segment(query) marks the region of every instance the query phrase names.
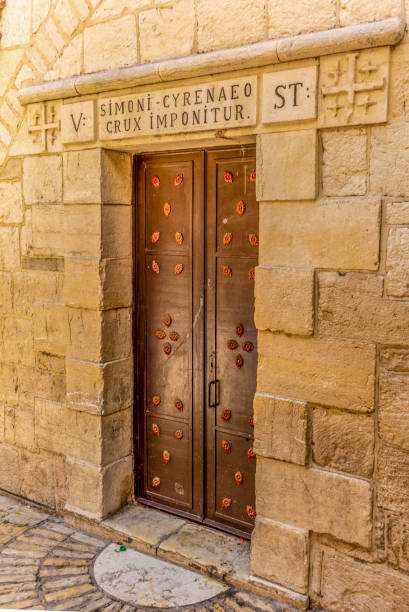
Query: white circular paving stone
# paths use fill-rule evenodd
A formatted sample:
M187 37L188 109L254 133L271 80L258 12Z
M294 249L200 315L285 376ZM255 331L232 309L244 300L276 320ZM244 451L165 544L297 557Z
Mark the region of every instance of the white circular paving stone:
M94 565L94 577L99 587L112 596L125 602L140 606L167 608L196 604L212 598L228 590L224 584L201 575L197 573L152 556L128 548L124 551L118 552L118 544L111 544L98 555Z

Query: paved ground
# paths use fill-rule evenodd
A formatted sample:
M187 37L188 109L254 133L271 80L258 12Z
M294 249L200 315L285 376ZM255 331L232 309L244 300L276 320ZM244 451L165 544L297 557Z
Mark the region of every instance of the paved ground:
M99 554L113 543L65 526L60 518L21 503L10 497L0 495L0 609L62 610L88 612L102 610L117 612L131 612L150 609L131 605L114 598L97 586L94 575L94 563ZM202 612L208 611L217 612L231 611L252 612L289 612L293 609L283 604L278 604L245 592L229 589L202 604L183 607L183 610Z

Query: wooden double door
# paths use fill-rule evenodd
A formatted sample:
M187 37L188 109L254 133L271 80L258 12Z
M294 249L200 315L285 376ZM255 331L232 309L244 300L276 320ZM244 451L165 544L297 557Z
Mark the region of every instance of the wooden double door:
M257 336L254 324L254 270L258 260L258 208L255 195L255 152L253 147L239 147L230 149L149 155L137 158L137 208L136 239L138 244L136 349L137 355L136 395L137 399L137 500L239 534L251 533L255 516L254 490L255 460L253 449L253 400L256 384L257 354Z

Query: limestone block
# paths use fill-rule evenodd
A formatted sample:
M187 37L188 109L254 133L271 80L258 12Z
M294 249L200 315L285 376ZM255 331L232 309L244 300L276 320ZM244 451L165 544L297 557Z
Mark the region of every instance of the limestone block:
M9 445L27 449L36 450L34 426L34 401L31 406L20 396L19 404L15 406L6 406L5 415L5 442Z
M4 404L0 402L0 444L2 444L5 442L4 435L5 414L5 406Z
M255 432L254 449L257 455L278 459L302 465L306 465L307 453L307 403L279 398L257 393L254 400L254 414Z
M31 28L31 0L20 0L18 8L16 7L15 3L7 3L2 11L1 20L1 26L2 36L0 44L2 48L13 47L26 44L30 42Z
M389 229L387 243L386 268L387 272L386 279L386 294L392 297L409 298L409 227L393 227Z
M317 174L317 135L316 130L301 130L297 131L273 133L260 135L257 139L257 200L261 201L274 200L313 200L316 196ZM297 180L293 180L296 175Z
M108 309L132 305L132 278L133 268L131 259L119 260L97 260L89 258L69 258L65 258L65 277L64 292L66 305L94 309Z
M307 589L308 579L308 531L293 528L260 516L257 517L251 543L251 573L266 579L280 584L299 592L305 593Z
M131 207L119 206L67 205L64 211L64 235L63 246L67 256L92 256L100 258L127 258L131 256L132 234L132 214Z
M60 155L48 155L44 156L25 157L23 164L23 184L24 196L26 204L53 204L62 202L62 161Z
M374 422L372 416L366 415L359 415L317 407L313 406L312 415L312 440L313 460L319 466L356 475L365 478L370 478L373 471L375 436L374 431Z
M259 264L271 266L316 267L346 269L361 269L374 270L378 268L380 231L380 202L376 200L333 200L304 203L300 202L265 204L260 204L260 241ZM299 221L294 224L294 218Z
M281 331L292 334L301 335L309 335L313 334L314 314L313 302L314 280L314 270L299 270L288 268L266 268L259 266L256 268L255 297L255 323L257 328L261 330Z
M36 441L39 447L50 452L63 454L98 465L108 464L129 454L132 449L132 408L128 408L119 412L106 416L94 415L71 409L62 404L37 399L35 403L35 427Z
M0 471L0 489L19 495L21 491L21 476L19 466L19 454L17 450L9 446L0 444L0 464L2 468Z
M400 517L389 515L387 521L387 548L388 562L395 567L408 571L409 567L409 524L405 519L405 517Z
M13 78L25 51L21 49L11 50L4 50L0 48L0 64L2 68L0 75L0 96L3 96L5 93L9 84ZM1 41L4 43L4 36ZM2 26L2 32L3 30L3 24Z
M30 65L24 63L18 72L14 82L16 87L19 89L23 86L29 82L32 82L35 78L35 74ZM1 57L1 51L0 54Z
M22 317L31 317L33 314L33 307L35 302L62 304L63 274L59 273L32 270L14 271L13 278L13 306L15 314Z
M378 503L382 508L408 515L409 511L409 497L407 493L409 485L409 453L397 448L395 448L384 443L380 447L378 462Z
M50 0L33 0L32 11L32 18L33 24L32 22L33 33L35 33L46 18L48 14L50 7Z
M294 0L290 3L285 0L268 0L269 38L277 38L311 32L330 29L336 26L336 0L316 0L314 4L314 9L312 12L310 3L306 0Z
M372 489L370 484L366 481L316 469L312 469L261 457L257 460L256 487L257 511L261 516L302 529L310 529L318 533L330 534L344 541L357 544L367 548L371 542L372 520Z
M401 118L409 119L409 98L408 85L409 53L409 44L399 44L391 51L391 64L389 104L388 119L389 121Z
M409 224L409 202L388 202L385 206L385 219L386 223L390 225Z
M83 35L79 34L74 37L72 41L64 50L61 55L56 61L54 65L54 69L57 73L57 78L61 78L61 79L81 74L82 70L82 55Z
M372 0L340 0L340 26L346 26L360 23L364 23L386 19L390 17L399 16L401 13L401 4L400 0L384 0L380 2L373 3Z
M56 402L64 402L66 395L66 387L65 374L47 370L36 367L20 367L18 369L18 379L19 401L20 405L34 406L34 398L36 397L45 399ZM37 361L38 352L36 355L36 365Z
M258 392L271 393L277 396L296 398L305 401L361 412L371 411L374 407L375 377L375 345L332 339L288 337L267 332L259 332L259 344Z
M12 311L12 277L11 273L7 272L0 272L0 314L10 314Z
M74 409L96 414L110 414L131 406L133 397L133 366L131 358L103 364L68 359L66 364L67 370L67 405Z
M383 298L383 277L369 274L355 272L343 274L336 272L323 272L318 274L319 299L318 314L318 330L320 335L390 343L395 342L409 343L409 302L387 300Z
M371 129L370 178L371 192L383 195L404 197L408 195L409 191L409 187L407 178L409 171L409 150L406 145L409 137L409 122L391 122L383 126L376 126Z
M180 0L168 8L157 8L141 12L139 16L140 50L142 62L150 62L190 55L194 46L195 24L194 0Z
M79 19L75 11L72 0L58 0L55 7L54 16L66 36L70 37L79 24Z
M111 19L120 16L124 11L126 9L133 11L151 6L150 0L103 0L93 14L91 22L108 19Z
M197 7L198 33L198 52L210 51L221 48L234 47L262 40L265 35L265 14L264 3L260 0L229 0L222 3L216 3L211 0L199 0Z
M409 377L408 373L387 372L381 372L379 383L379 430L381 438L387 443L400 448L409 452L409 442L407 434L409 422Z
M33 325L30 320L11 317L7 317L4 322L4 327L3 348L6 361L10 363L17 363L32 366L35 364L35 358L33 346Z
M367 134L365 129L345 129L333 131L325 131L321 134L323 149L322 173L323 191L324 196L348 196L365 195L367 187Z
M319 104L318 121L319 127L333 127L381 123L387 121L390 60L390 47L380 47L349 53L332 54L321 57L320 62Z
M68 338L69 329L67 315L64 306L58 305L45 305L39 304L34 307L33 325L34 323L34 346L36 351L43 351L58 355L65 355Z
M394 372L409 372L409 353L408 349L403 349L386 347L380 350L380 365L387 370Z
M25 235L28 242L28 250L35 254L53 256L64 256L64 209L63 205L50 205L39 205L33 206L31 213L31 228L29 224ZM30 223L30 219L26 220Z
M132 204L132 163L131 156L121 152L98 149L89 149L81 151L71 151L64 154L64 203L78 204L83 203Z
M95 126L94 100L87 100L68 104L64 104L61 108L61 141L64 143L72 143L93 142L95 139ZM70 177L72 180L73 169L71 166L70 171Z
M126 358L131 355L132 335L132 322L131 311L126 308L104 311L84 310L72 308L67 308L69 335L69 341L67 347L67 356L71 358L96 362L103 362Z
M22 176L22 163L20 159L10 158L0 169L0 180L7 180L20 179Z
M20 467L22 479L21 494L28 499L33 500L46 506L53 508L55 507L55 480L53 460L52 456L45 454L37 454L26 450L21 453Z
M14 364L0 363L0 401L5 402L9 404L16 404L18 401L18 374L16 366Z
M19 238L19 231L17 227L0 227L0 269L11 270L20 266L20 251L19 247L20 243Z
M89 27L84 30L84 66L85 72L92 72L112 68L132 65L137 63L138 59L137 51L136 24L135 15L128 15L121 18ZM105 42L101 46L101 41Z
M71 459L67 460L67 481L68 487L66 508L102 518L115 511L130 501L132 488L133 474L133 460L130 456L103 468Z
M409 580L407 576L383 564L375 564L363 563L350 557L344 557L327 549L323 555L321 573L319 607L336 612L345 612L355 610L376 610L388 612L405 609L409 596Z
M50 353L40 351L36 353L36 367L40 370L48 372L64 374L65 372L65 358L59 355L54 355Z

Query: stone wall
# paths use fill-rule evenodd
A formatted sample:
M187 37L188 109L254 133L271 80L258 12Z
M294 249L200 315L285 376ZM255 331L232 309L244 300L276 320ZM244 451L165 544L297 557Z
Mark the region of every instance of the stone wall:
M409 40L406 34L401 44L391 49L387 123L322 126L310 121L258 130L257 148L260 213L260 259L256 274L256 323L259 330L258 391L254 401L257 462L257 519L252 541L252 574L310 597L313 603L332 611L405 609L409 596L409 445L406 434L409 417L409 150ZM61 109L61 101L51 101L27 111L18 101L17 93L25 82L51 80L107 69L195 54L281 37L331 29L405 15L401 0L319 0L313 5L303 0L27 0L8 0L1 16L0 71L0 488L62 511L72 510L103 518L132 498L132 205L132 159L127 150L106 150L100 143L65 148L53 131L28 133L30 111L35 122L52 124ZM172 147L170 136L154 142Z

